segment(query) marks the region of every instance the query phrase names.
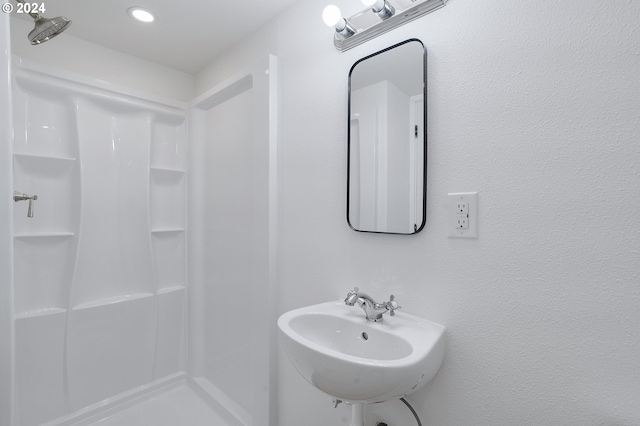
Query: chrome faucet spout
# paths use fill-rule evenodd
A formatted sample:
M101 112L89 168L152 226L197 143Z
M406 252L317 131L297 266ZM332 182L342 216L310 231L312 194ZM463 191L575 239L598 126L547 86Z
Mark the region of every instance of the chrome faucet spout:
M345 304L352 306L356 304L364 310L366 315L366 319L370 321L379 322L383 320L383 314L389 311L391 316L395 315L395 310L400 308L395 300L395 298L392 294L388 302L379 303L374 300L367 294L359 291L359 290L356 286L354 289L349 291L345 299Z
M354 306L358 298L358 287L354 287L354 289L349 291L345 299L345 303L349 306Z

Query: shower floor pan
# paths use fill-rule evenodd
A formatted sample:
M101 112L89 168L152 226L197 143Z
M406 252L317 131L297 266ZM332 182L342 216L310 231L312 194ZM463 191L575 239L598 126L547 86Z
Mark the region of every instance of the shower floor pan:
M131 395L121 397L117 400L104 405L91 407L63 418L47 423L41 426L199 426L240 426L248 424L246 419L237 418L237 407L235 403L229 400L220 399L214 387L205 380L189 378L182 372L142 392L136 392Z
M101 420L84 423L88 426L169 426L183 425L196 426L232 426L222 416L217 413L193 390L185 383L137 403L118 412L107 416Z

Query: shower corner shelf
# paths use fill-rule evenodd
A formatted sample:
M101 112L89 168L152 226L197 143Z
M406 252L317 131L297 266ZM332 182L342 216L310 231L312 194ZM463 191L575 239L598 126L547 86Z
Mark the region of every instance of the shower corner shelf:
M73 307L71 311L79 311L107 306L125 302L130 302L146 298L153 297L154 295L153 293L136 293L116 296L103 298L79 304Z
M14 152L14 157L18 159L33 160L57 161L66 162L75 162L78 158L61 156L51 155L44 155L38 154L24 153Z
M150 168L153 172L160 173L183 175L186 173L185 170L170 168L163 167L151 166Z
M15 319L18 320L48 316L60 314L66 314L68 309L56 308L48 308L46 309L39 309L17 313L15 315Z
M176 285L172 286L169 286L161 288L157 291L157 294L160 295L181 291L186 289L186 286L182 285Z
M14 238L19 239L44 238L68 238L72 237L76 234L72 232L40 232L26 233L18 233L14 234Z
M183 228L178 227L174 228L169 227L167 228L156 228L151 230L152 235L153 234L159 234L178 233L183 232L186 230Z

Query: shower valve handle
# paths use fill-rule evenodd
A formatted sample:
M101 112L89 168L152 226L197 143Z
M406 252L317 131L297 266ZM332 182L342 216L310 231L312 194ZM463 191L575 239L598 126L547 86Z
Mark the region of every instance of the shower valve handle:
M27 200L29 201L27 215L28 219L33 217L33 201L39 200L37 195L33 195L31 196L27 194L14 191L14 197L13 195L14 202L24 201Z

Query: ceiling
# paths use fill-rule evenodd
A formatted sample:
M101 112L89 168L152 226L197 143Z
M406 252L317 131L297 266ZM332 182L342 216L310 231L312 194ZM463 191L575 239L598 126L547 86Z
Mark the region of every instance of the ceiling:
M48 18L63 15L74 22L65 33L104 46L192 74L197 73L217 56L259 28L297 0L90 0L51 0L45 3L46 11L43 15ZM153 12L156 22L146 24L135 21L126 13L131 6L138 6ZM31 19L26 15L21 15L25 19Z

